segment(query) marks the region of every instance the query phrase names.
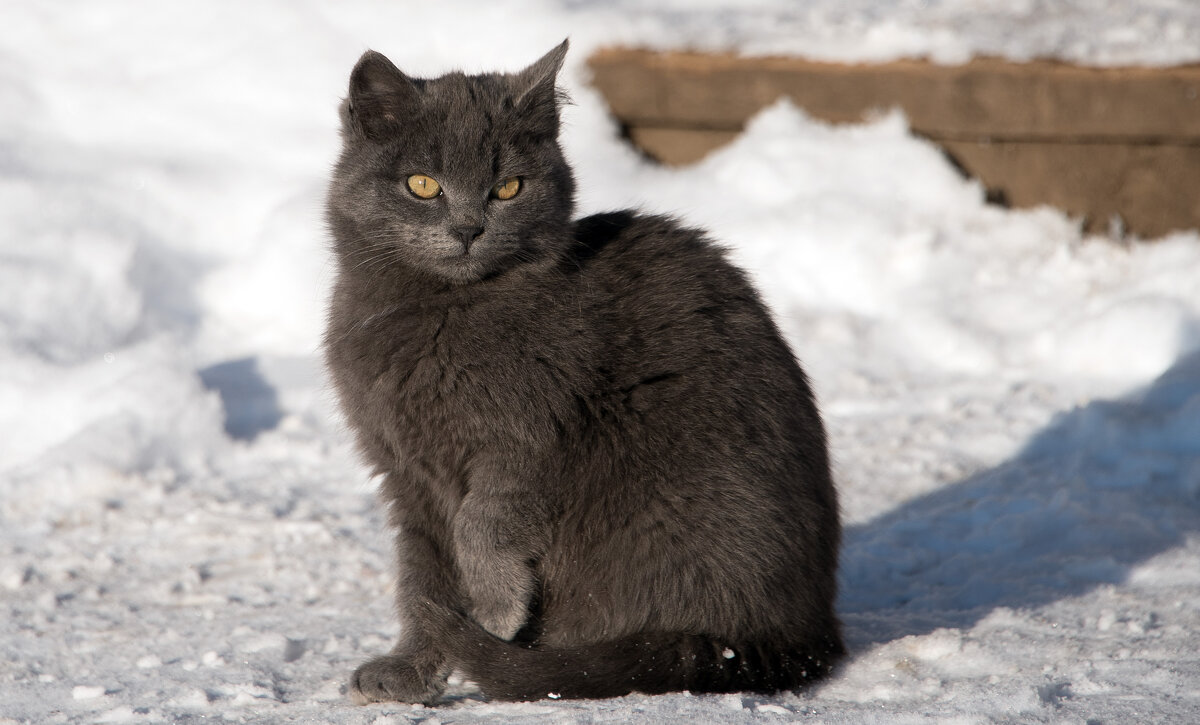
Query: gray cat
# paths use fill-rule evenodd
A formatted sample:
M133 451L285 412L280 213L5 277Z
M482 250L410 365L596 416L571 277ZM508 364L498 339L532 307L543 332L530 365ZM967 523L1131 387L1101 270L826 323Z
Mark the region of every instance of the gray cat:
M401 639L391 653L363 664L350 681L354 701L434 702L456 668L494 698L600 697L679 690L768 692L797 687L826 673L844 651L833 606L840 529L823 428L808 383L751 284L702 233L669 220L622 211L572 220L574 180L558 144L560 97L555 79L568 47L564 43L520 73L410 79L379 53L367 52L355 66L341 114L344 147L334 172L327 209L339 269L325 339L328 367L361 451L382 477L381 490L397 534Z

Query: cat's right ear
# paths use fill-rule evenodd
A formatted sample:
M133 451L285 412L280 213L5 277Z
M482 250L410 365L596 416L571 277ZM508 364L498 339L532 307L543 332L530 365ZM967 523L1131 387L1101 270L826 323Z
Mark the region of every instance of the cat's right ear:
M396 67L387 57L369 49L358 61L351 74L348 96L342 108L342 118L345 131L355 136L370 139L381 139L404 118L411 115L421 100L418 85Z
M556 79L564 61L569 45L569 40L565 40L530 66L511 77L514 88L514 104L521 114L524 124L538 132L555 138L559 131L559 107L567 97L557 89Z

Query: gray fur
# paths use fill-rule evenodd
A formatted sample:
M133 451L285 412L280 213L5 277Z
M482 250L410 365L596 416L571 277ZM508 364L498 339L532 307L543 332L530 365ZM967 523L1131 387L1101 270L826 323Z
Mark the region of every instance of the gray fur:
M807 382L750 283L703 234L668 219L618 212L572 221L574 181L557 142L559 98L554 81L567 47L565 43L519 74L409 79L380 54L367 52L355 67L342 113L344 147L333 176L327 209L339 269L325 336L328 367L362 453L383 477L381 491L396 531L402 636L392 653L361 666L351 682L354 700L436 701L452 668L462 669L494 697L605 696L632 691L774 689L794 687L827 671L843 650L833 609L839 526L823 428ZM444 194L434 199L417 199L404 185L409 174L426 174L441 182ZM493 184L516 175L523 187L511 201L488 197ZM453 231L464 226L484 230L469 244Z

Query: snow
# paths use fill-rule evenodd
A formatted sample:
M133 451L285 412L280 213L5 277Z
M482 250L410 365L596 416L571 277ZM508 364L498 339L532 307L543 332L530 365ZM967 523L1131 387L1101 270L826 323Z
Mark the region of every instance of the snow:
M1008 211L986 205L981 187L963 179L894 112L855 126L827 127L785 103L763 111L736 142L688 169L654 168L626 147L587 80L585 57L600 46L628 43L869 61L922 53L948 63L979 54L1149 65L1199 60L1200 9L1187 0L757 2L735 12L733 3L525 2L510 4L153 3L9 3L0 42L0 686L0 722L314 721L331 723L618 722L1194 722L1200 715L1200 235L1193 231L1150 242L1083 237L1076 222L1051 209ZM325 179L337 148L335 107L357 54L374 46L414 73L519 68L570 34L565 144L577 167L583 212L628 205L675 213L712 231L754 275L816 385L829 426L846 522L840 605L853 656L828 682L802 694L632 697L595 702L490 703L459 681L447 706L349 705L343 684L356 663L386 650L393 639L391 545L366 472L356 461L320 369L318 343L331 268L321 215Z
M996 56L1019 61L1048 58L1100 66L1194 64L1200 55L1194 40L1200 27L1200 6L1190 0L891 0L807 0L801 4L784 0L752 0L748 2L672 0L658 4L658 11L646 13L637 0L611 0L592 4L636 15L638 23L629 23L621 39L751 55L797 55L834 62L877 62L924 56L938 63L957 64L976 56ZM672 42L654 41L663 28L670 27Z

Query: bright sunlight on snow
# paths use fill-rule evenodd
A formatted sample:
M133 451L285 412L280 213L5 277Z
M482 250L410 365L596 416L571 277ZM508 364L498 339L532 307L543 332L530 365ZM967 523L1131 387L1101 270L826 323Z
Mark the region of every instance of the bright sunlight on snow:
M588 80L584 59L601 45L684 47L862 62L923 54L951 64L981 53L1018 59L1047 56L1096 65L1198 62L1200 8L1189 0L975 0L671 1L653 12L634 2L524 0L517 3L112 2L7 3L0 48L0 723L187 722L457 723L508 722L1119 723L1200 721L1200 236L1195 231L1146 242L1082 237L1078 223L1051 209L1009 211L985 204L983 188L963 178L894 111L859 125L828 127L784 102L763 111L734 143L689 168L656 168L625 145ZM349 704L344 683L355 664L387 650L393 639L391 538L332 404L317 349L332 268L321 214L325 180L338 148L336 108L357 55L372 46L415 75L522 68L569 35L564 143L578 173L582 213L630 205L675 214L711 230L754 275L815 385L829 425L846 526L839 606L852 656L828 681L808 691L771 696L636 696L593 702L490 703L462 681L445 707Z

